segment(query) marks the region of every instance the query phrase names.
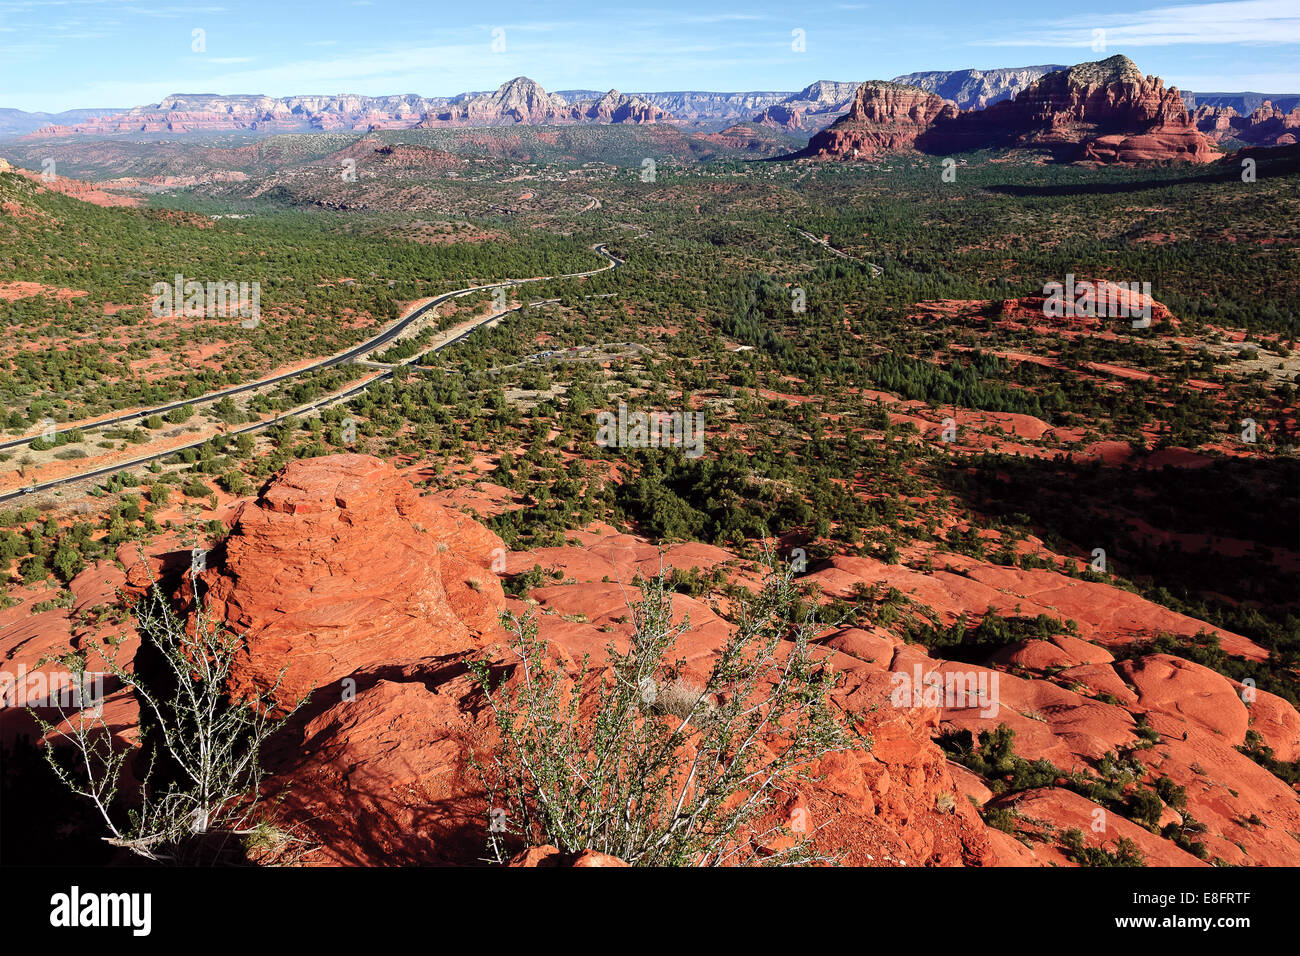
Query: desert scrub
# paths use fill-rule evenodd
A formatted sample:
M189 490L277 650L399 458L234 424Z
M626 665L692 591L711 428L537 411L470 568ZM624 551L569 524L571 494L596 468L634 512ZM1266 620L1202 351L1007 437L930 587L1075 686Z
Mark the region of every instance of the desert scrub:
M824 754L863 745L843 727L829 698L836 677L815 658L809 640L819 630L814 609L801 603L792 572L769 555L764 588L741 607L734 630L701 685L683 679L684 662L667 658L678 638L689 631L689 620L673 625L670 577L639 580L641 600L629 603L634 628L626 654L609 645L606 667L593 674L586 657L575 680L551 663L532 616L503 618L512 638L513 668L504 680L485 659L470 664L491 708L502 743L486 763L473 758L486 790L489 858L502 863L515 848L552 843L566 853L592 849L641 866L791 864L818 860L807 837L765 856L758 848L770 835L786 832L782 826L759 829L778 797L809 778L809 766Z
M1144 856L1136 843L1129 838L1121 836L1115 842L1114 851L1109 851L1104 847L1091 847L1086 844L1082 831L1076 828L1071 828L1062 835L1061 843L1062 849L1068 859L1080 866L1097 867L1142 867L1146 865Z
M58 778L75 794L91 802L105 825L107 841L154 862L212 863L240 844L240 838L268 832L255 818L263 743L302 702L273 717L279 683L243 701L227 697L227 678L245 639L211 618L198 594L202 580L190 575L196 598L190 623L174 609L155 580L134 607L135 624L143 645L157 661L145 675L136 660L120 661L121 637L59 660L78 689L94 686L88 662L92 655L115 680L132 691L140 706L141 747L119 745L105 717L101 698L80 696L67 707L57 705L59 720L51 722L30 710L44 733L46 759ZM134 769L143 783L129 797L121 788L132 789L127 763L138 756Z

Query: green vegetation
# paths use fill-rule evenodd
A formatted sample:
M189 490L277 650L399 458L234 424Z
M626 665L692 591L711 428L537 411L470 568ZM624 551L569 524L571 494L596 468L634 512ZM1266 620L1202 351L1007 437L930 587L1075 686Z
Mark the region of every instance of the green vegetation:
M683 675L684 660L669 658L690 622L674 625L667 575L639 581L641 600L628 606L635 628L626 653L609 646L609 678L599 681L598 703L590 716L578 711L589 663L573 676L554 664L531 619L509 621L515 658L508 681L487 661L470 661L474 677L486 694L502 743L486 764L475 755L487 794L488 847L492 858L501 863L521 847L550 844L569 854L591 849L639 866L814 863L807 832L796 825L790 847L759 852L770 837L788 835L786 830L758 831L756 824L821 755L855 746L827 699L835 678L819 665L807 641L817 628L814 620L801 617L793 575L771 561L764 589L753 598L701 687L690 684Z

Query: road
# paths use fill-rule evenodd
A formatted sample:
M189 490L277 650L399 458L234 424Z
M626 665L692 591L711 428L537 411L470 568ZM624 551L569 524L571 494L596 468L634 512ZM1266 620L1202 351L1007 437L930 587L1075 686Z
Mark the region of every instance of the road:
M862 262L870 268L873 278L883 275L883 268L874 263L866 261L850 255L845 252L830 245L828 241L818 237L802 229L796 227L795 231L805 238L823 247L838 257L858 262Z
M564 278L576 278L589 276L621 267L625 262L607 251L606 244L600 243L591 248L608 261L608 265L581 273L508 280L449 292L437 297L376 337L354 348L308 367L270 379L176 403L131 413L116 420L123 421L159 413L183 405L209 401L294 378L315 370L339 364L386 344L425 312L450 299L484 289ZM76 482L104 477L174 455L188 448L200 448L215 436L209 437L158 453L46 482L0 495L1 503ZM221 433L225 438L259 431L293 417L298 417L347 400L362 393L377 382L391 378L396 370L392 369L349 390L331 395L309 405L299 407L272 418ZM424 353L440 351L463 340L484 324L525 308L521 306L508 312L489 316L439 345L430 348ZM105 420L82 428L99 427L113 423ZM33 439L27 438L19 442L25 444Z
M592 247L597 254L608 260L609 264L599 269L575 274L504 280L500 282L453 291L438 296L374 337L348 350L306 367L269 378L150 408L137 410L114 417L83 424L70 425L56 430L56 435L76 430L87 431L166 413L187 405L204 404L294 379L309 373L348 362L388 344L430 310L451 299L482 290L561 278L574 278L592 275L618 267L623 262L610 254L603 243ZM31 435L0 442L0 450L27 445L41 435Z

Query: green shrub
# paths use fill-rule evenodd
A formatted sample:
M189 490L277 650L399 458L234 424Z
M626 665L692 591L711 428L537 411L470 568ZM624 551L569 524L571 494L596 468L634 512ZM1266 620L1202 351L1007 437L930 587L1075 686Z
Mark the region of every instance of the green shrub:
M194 415L194 409L192 405L182 405L168 412L165 419L172 424L180 424L189 420Z
M201 480L196 478L188 481L182 486L182 493L186 496L192 498L207 498L211 493L211 489Z
M776 794L807 778L807 766L824 754L854 746L827 699L835 676L820 667L808 642L816 621L793 614L799 603L792 570L778 570L771 558L765 588L744 607L736 633L726 642L702 687L681 683L681 662L666 657L690 623L672 624L671 593L665 573L640 583L642 599L629 605L635 628L626 654L611 646L598 686L588 687L588 661L574 679L551 663L532 616L507 619L516 660L509 682L496 675L485 659L471 663L474 680L484 690L503 743L486 766L474 758L488 794L489 853L498 863L523 846L552 844L569 853L590 849L614 855L633 865L698 865L808 862L815 858L806 838L761 858L755 824L773 805ZM594 697L594 710L579 712L583 688ZM658 691L673 687L667 707Z
M1091 847L1086 844L1082 832L1076 828L1066 830L1062 837L1062 846L1067 858L1081 866L1100 867L1142 867L1146 865L1144 857L1136 843L1129 838L1119 837L1115 843L1115 850L1111 852L1102 847Z

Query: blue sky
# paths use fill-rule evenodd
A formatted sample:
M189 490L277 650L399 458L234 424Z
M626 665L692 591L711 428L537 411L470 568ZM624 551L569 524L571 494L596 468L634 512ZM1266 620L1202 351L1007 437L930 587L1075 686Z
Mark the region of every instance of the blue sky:
M1026 0L980 3L939 0L868 2L734 0L648 0L644 3L540 2L417 3L406 0L208 0L0 0L0 106L34 110L140 105L174 92L259 93L274 95L339 93L444 95L493 87L518 74L528 75L548 89L701 90L796 90L817 79L862 81L920 70L1079 62L1122 52L1169 84L1196 91L1300 92L1300 0L1226 0L1206 3L1096 0L1084 4ZM1104 30L1105 50L1094 51L1094 31ZM204 49L196 52L195 30L203 30ZM795 30L803 31L803 51L795 50Z

